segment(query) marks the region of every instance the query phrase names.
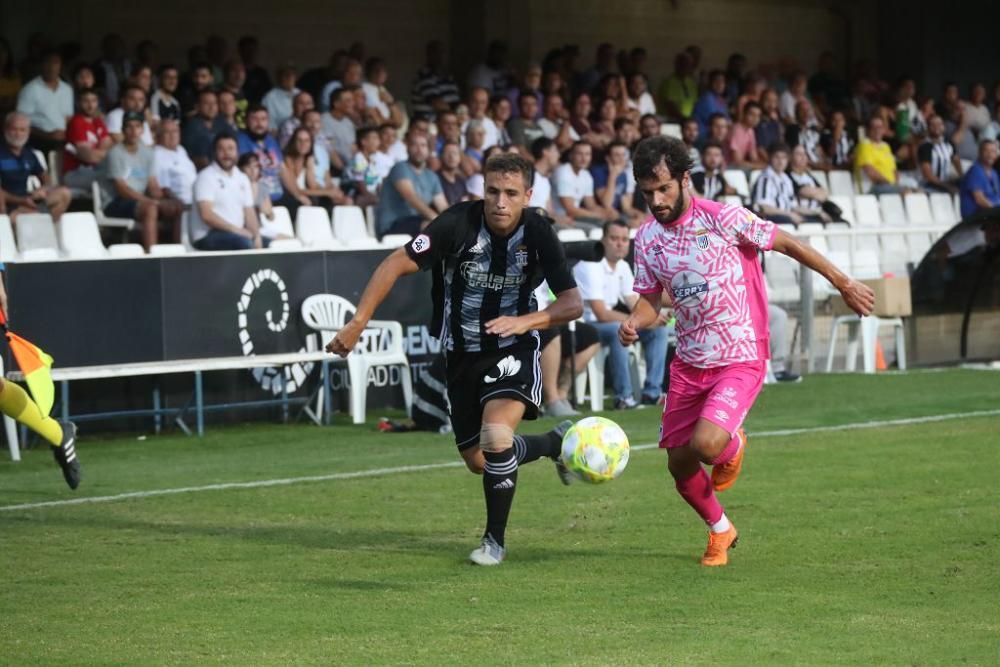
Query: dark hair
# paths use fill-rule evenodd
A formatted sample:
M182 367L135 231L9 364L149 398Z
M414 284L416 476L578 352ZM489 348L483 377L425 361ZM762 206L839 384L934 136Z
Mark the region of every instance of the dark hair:
M255 152L251 151L239 156L237 165L241 170L245 167L251 162L255 160L259 162L259 156Z
M378 126L377 129L379 133L388 128L395 130L397 129L396 125L390 122L386 122Z
M266 107L259 103L249 104L246 110L246 117L248 118L251 114L263 111L265 113L269 113Z
M211 64L206 61L200 61L195 63L191 69L192 74L195 70L203 69L207 70L211 73L213 68Z
M211 87L207 87L198 91L198 97L197 95L199 101L204 96L208 94L215 96L217 96L217 93L215 89Z
M231 140L237 143L238 146L238 141L236 135L231 132L227 131L222 131L215 135L212 142L212 147L213 153L215 153L220 142L224 140Z
M761 106L758 102L752 100L747 102L744 106L743 110L743 114L746 114L750 110L754 108L759 110L763 110Z
M518 103L519 105L522 99L527 98L531 98L537 102L537 97L535 91L527 88L522 88L518 94Z
M157 76L162 77L165 72L169 70L174 70L179 72L178 68L173 64L167 63L160 66L157 70Z
M605 154L610 154L611 150L617 147L622 147L628 150L627 144L621 141L615 140L606 145Z
M84 70L89 70L96 80L96 74L93 67L88 63L79 63L74 67L70 77L71 82L75 81L76 78L79 73Z
M655 121L659 124L659 120L656 116L655 114L648 113L643 115L642 115L640 119L640 124L648 119L651 119Z
M304 159L312 155L314 150L314 140L309 130L301 126L295 129L283 148L283 153L285 157L292 157L296 158L300 157ZM296 145L296 137L303 132L310 138L310 150L306 153L299 153Z
M126 83L122 88L120 94L120 99L124 99L127 94L130 90L137 90L143 93L144 96L147 96L147 91L137 84L133 83Z
M573 142L567 152L567 154L571 154L577 147L585 146L592 149L593 148L590 143L582 140L578 140Z
M531 143L530 150L532 155L535 160L541 159L541 158L546 150L555 145L555 141L552 139L544 136L536 139Z
M621 116L616 118L613 122L613 129L616 131L620 130L624 126L632 123L632 119L626 116Z
M360 144L363 138L373 133L378 133L378 129L374 126L368 125L367 126L363 126L357 129L356 134L356 142Z
M687 146L682 140L661 135L645 138L638 143L633 156L633 167L634 175L637 180L653 178L657 167L664 165L674 179L679 179L681 175L691 170L694 166Z
M721 69L714 69L709 72L707 79L708 78L709 83L710 82L717 77L722 76L720 77L726 78L726 72Z
M99 92L96 88L88 87L79 90L75 93L78 101L84 96L88 95L92 95L99 96Z
M524 183L526 189L530 189L533 183L534 169L532 163L520 155L511 153L501 153L487 158L483 167L483 173L484 177L490 173L520 173L523 179Z
M710 148L715 148L720 150L720 152L724 152L724 148L722 144L715 140L709 140L704 143L702 150L702 154Z
M729 120L725 113L717 112L713 112L709 117L707 123L709 127L714 123L714 121L720 118L724 119L728 121Z
M686 117L681 121L681 125L682 127L687 124L692 123L698 124L698 120L696 118L692 117Z
M778 141L771 144L768 148L768 153L772 156L776 153L780 152L784 152L786 155L790 155L790 150L789 146L785 142Z
M616 218L618 219L609 220L604 223L602 227L602 237L606 237L612 226L620 226L628 230L628 225L625 221L620 218Z

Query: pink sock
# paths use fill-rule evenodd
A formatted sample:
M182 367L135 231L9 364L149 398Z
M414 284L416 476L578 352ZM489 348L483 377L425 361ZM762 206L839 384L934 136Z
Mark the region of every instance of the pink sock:
M698 472L686 480L675 480L676 489L684 499L699 515L709 526L719 521L723 514L723 509L715 495L710 478L703 468L699 467Z
M738 435L734 435L728 444L720 454L712 461L712 465L718 465L727 463L737 454L740 444L740 439Z

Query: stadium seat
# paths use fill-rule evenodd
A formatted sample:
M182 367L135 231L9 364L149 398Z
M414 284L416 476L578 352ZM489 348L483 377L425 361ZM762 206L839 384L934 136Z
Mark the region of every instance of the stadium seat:
M856 220L856 226L860 228L877 228L882 226L882 221L878 199L873 195L859 195L854 198L854 209Z
M904 234L887 231L879 234L879 266L883 272L891 273L898 276L908 276L908 270L907 266L910 261L910 251Z
M588 234L588 239L595 241L600 241L603 237L603 228L593 228Z
M101 191L98 182L95 181L92 185L91 191L93 200L93 212L97 220L99 226L116 227L121 228L127 232L133 229L135 225L135 221L130 218L123 218L109 217L105 216L103 208L107 203L102 201Z
M287 239L286 238L272 240L267 248L268 250L279 251L294 251L303 249L303 244L299 239L295 238Z
M906 215L909 225L914 226L927 227L934 226L935 222L933 217L929 200L926 194L922 193L910 193L905 195L904 200L906 211Z
M129 243L130 244L114 244L108 247L109 255L112 258L129 258L144 257L146 253L142 245Z
M724 173L724 179L741 197L750 198L750 189L746 173L739 169L727 169Z
M751 193L756 182L763 170L759 169L754 169L750 171L749 180L749 189Z
M878 252L871 249L861 249L855 251L851 268L853 277L860 279L865 279L878 278L882 276L882 272L878 257Z
M187 250L183 244L165 243L167 244L154 244L149 249L149 254L152 256L177 256L187 254Z
M388 234L382 238L381 244L383 247L396 248L406 245L413 238L408 234Z
M914 266L917 266L933 245L931 236L926 233L913 233L907 235L906 239L909 249L910 260Z
M32 252L40 249L51 250L57 258L59 246L55 226L50 215L46 213L22 213L17 216L15 226L18 247L24 259L28 262L28 253L35 257L41 256Z
M843 218L851 225L856 225L856 219L854 207L853 195L829 195L829 201L830 201L838 206L842 211Z
M869 194L871 191L872 183L869 177L862 171L858 174L858 179L856 182L856 188L857 194Z
M48 247L40 247L38 248L31 248L26 250L21 253L21 262L46 262L59 260L59 255L56 249Z
M383 247L379 241L366 235L362 237L351 238L344 241L345 248L356 250L361 250L378 249Z
M907 224L907 218L902 198L899 194L883 194L878 197L882 222L882 226L889 227L905 227Z
M4 214L0 214L0 262L9 262L16 261L21 257L15 240L12 224L8 216Z
M329 218L324 207L302 206L297 211L295 227L296 231L296 236L306 248L334 250L343 248L343 244L334 238Z
M723 203L727 205L743 207L743 199L736 195L723 195Z
M364 339L346 359L350 381L350 401L352 422L356 424L364 423L366 414L367 377L370 368L378 366L402 366L400 375L406 409L410 412L413 400L413 393L410 369L403 345L403 329L398 321L369 320L366 332L374 330L379 332L375 347L379 351L369 352L362 347ZM320 334L320 346L324 348L355 311L355 306L348 300L332 294L317 294L309 297L302 303L301 312L305 325ZM322 392L329 388L323 386L317 398L316 412L321 418L323 401Z
M588 240L587 232L581 229L562 229L558 230L557 235L560 241L565 242L563 243L569 242L584 241Z
M817 181L821 187L830 192L829 182L827 172L820 170L811 170L810 173Z
M333 210L333 237L347 244L356 239L374 238L368 234L364 212L359 206L336 206Z
M788 303L799 302L801 295L799 284L799 264L794 260L778 252L768 251L765 255L764 263L765 271L765 277L768 288L769 300L776 303Z
M663 136L672 137L678 139L682 139L682 129L680 124L674 123L662 123L660 126L660 134Z
M276 235L282 235L294 238L295 234L288 209L283 206L275 206L273 209L273 220L267 220L261 219L261 224L266 224L268 228L274 231Z
M849 171L841 170L834 170L829 173L829 178L830 194L842 197L854 197L855 191L852 176Z
M949 228L958 222L959 219L956 215L951 196L946 193L931 193L929 197L931 210L934 221L937 226L945 228Z
M63 214L57 226L60 246L65 256L71 259L96 259L109 257L109 253L101 240L100 233L95 216L89 212L72 212Z

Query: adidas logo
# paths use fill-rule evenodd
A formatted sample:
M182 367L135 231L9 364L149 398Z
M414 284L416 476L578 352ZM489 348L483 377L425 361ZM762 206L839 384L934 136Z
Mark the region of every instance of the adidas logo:
M513 489L515 485L510 478L506 478L500 482L492 486L493 489Z
M497 363L496 369L491 370L484 378L484 383L494 383L503 378L513 376L517 374L521 368L521 362L512 355L509 355ZM494 370L497 374L493 375Z
M479 255L485 253L483 248L478 242L470 248L468 252L475 255Z

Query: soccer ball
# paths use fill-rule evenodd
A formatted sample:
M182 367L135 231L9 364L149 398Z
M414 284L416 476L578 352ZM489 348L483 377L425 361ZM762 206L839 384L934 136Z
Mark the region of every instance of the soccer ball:
M562 440L561 455L563 464L578 478L589 483L601 483L615 479L625 470L629 460L630 448L627 436L618 424L608 418L592 416L582 419L567 431Z

